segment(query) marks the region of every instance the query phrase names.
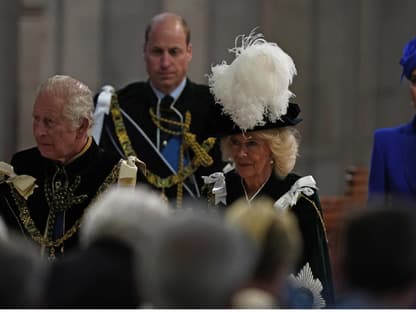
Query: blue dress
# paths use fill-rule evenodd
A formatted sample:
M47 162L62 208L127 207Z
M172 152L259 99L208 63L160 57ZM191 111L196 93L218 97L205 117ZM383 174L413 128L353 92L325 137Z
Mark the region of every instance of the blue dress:
M376 130L374 134L374 140L371 161L369 180L369 201L377 198L385 200L392 196L396 197L398 196L411 199L416 201L416 116L412 121L406 124L391 128L385 128Z

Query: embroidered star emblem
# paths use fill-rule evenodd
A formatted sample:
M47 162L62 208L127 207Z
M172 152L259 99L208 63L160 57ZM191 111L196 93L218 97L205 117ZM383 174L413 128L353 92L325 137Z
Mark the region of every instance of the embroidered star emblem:
M306 296L311 297L312 301L312 308L322 308L326 306L326 303L324 299L321 294L323 287L321 282L318 278L314 279L312 271L309 264L307 262L295 277L292 273L288 278L290 283L300 294L302 293Z

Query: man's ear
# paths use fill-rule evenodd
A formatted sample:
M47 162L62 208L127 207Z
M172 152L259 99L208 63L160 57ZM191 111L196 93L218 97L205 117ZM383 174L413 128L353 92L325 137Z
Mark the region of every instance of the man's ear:
M192 59L192 56L193 52L192 47L192 43L189 43L187 47L188 59L189 63Z
M77 130L77 136L79 137L83 137L88 132L89 126L89 122L87 118L83 118L81 123Z

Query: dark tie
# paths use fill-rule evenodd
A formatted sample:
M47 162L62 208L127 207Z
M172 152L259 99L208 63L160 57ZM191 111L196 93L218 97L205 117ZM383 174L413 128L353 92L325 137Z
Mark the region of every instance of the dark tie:
M172 105L173 100L174 100L172 96L168 95L165 95L162 99L160 104L160 108L163 110L171 110L170 107L171 103Z
M174 100L174 98L173 97L169 95L165 95L162 99L160 103L160 116L165 119L167 119L173 121L179 121L179 119L176 113L170 107ZM172 135L168 133L162 130L161 129L160 135L161 143L161 147L164 147L167 143L171 136ZM170 123L162 122L161 124L166 128L173 131L179 131L178 127L171 124Z

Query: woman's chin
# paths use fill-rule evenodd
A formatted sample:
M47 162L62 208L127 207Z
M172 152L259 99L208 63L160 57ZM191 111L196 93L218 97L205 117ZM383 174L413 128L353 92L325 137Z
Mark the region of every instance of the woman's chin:
M238 168L237 171L240 176L240 177L244 179L249 178L254 175L255 175L255 172L253 172L253 169L243 168Z

